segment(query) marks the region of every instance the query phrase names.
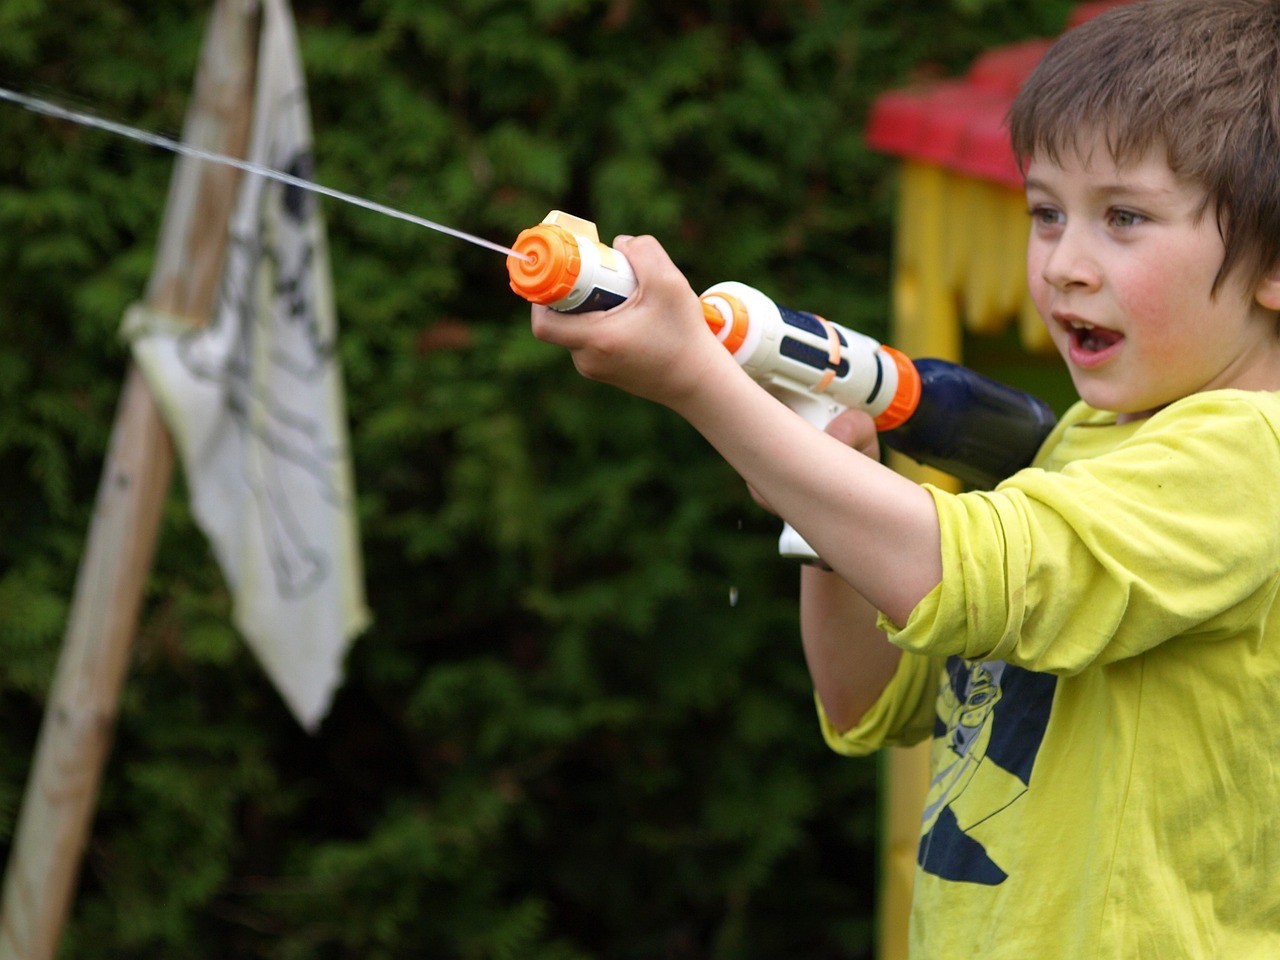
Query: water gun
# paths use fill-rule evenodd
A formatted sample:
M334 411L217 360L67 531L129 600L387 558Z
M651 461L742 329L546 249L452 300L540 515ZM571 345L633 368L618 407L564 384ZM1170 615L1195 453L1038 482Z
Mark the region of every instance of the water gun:
M1050 408L1039 399L940 358L915 360L869 337L811 313L782 307L754 287L733 281L714 284L700 298L707 325L753 379L821 430L844 409L859 408L872 416L886 446L980 488L989 488L1030 463L1057 419ZM554 210L541 223L522 232L511 248L522 256L507 257L511 288L526 300L570 313L608 309L625 301L638 286L632 269L623 254L601 242L594 223ZM782 555L810 561L817 556L788 524L778 544Z

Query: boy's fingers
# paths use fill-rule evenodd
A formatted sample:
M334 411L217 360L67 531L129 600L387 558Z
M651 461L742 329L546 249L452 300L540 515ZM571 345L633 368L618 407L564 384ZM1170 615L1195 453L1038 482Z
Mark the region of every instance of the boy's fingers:
M639 276L651 273L656 270L673 270L677 269L664 248L656 238L648 235L638 236L619 235L614 241L614 247L624 254Z
M585 332L580 315L562 313L538 304L533 304L531 311L531 328L536 339L571 350L576 350L585 345Z
M843 443L869 456L878 457L878 433L873 418L863 410L849 409L839 415L829 423L825 431Z

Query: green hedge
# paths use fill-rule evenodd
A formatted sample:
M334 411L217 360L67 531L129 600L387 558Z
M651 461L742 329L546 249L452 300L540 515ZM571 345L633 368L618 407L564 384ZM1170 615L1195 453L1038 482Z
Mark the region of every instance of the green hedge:
M299 731L229 625L227 595L178 485L170 498L124 702L63 954L75 958L671 958L851 958L870 956L876 860L875 761L840 761L819 742L796 632L795 573L773 556L776 530L706 444L670 414L577 378L566 356L533 340L498 255L360 210L327 203L369 591L376 622L351 652L348 679L318 736ZM320 181L504 242L557 206L599 221L603 233L656 233L699 288L721 279L748 278L783 300L881 335L887 306L894 163L867 151L860 133L871 97L918 74L958 72L984 47L1060 29L1068 5L997 0L814 0L783 2L583 0L328 0L294 5L311 91ZM5 106L0 108L0 850L6 856L57 652L127 357L117 325L148 279L172 158ZM170 0L0 0L0 83L166 132L180 130L208 5Z

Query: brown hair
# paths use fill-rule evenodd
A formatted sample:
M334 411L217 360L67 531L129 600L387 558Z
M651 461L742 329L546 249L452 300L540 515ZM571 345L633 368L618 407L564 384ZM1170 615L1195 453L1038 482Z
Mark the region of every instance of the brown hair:
M1213 289L1238 265L1255 286L1280 259L1280 0L1148 0L1111 9L1068 32L1054 45L1018 93L1009 115L1012 144L1022 170L1034 154L1055 161L1066 152L1087 150L1090 138L1101 133L1113 160L1120 165L1140 159L1150 148L1164 146L1172 173L1206 189L1205 210L1213 209L1226 252Z

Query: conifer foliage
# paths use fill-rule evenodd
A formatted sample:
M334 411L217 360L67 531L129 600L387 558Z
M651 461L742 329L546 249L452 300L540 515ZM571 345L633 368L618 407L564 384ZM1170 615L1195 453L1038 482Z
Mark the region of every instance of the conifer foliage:
M170 496L115 741L62 955L71 958L450 958L500 960L870 957L876 856L875 761L842 761L820 744L796 629L795 572L775 556L776 527L709 448L672 414L579 379L566 356L533 340L498 255L367 212L326 202L373 627L355 644L334 710L315 738L297 729L230 626L228 597L178 483ZM659 235L696 288L733 278L877 336L885 331L894 163L865 149L860 132L872 96L921 72L957 72L983 47L1060 30L1067 6L1002 0L808 0L791 3L709 0L299 0L294 6L309 79L320 181L504 242L557 207L598 221L603 233ZM61 636L127 356L118 322L146 287L173 159L152 150L3 106L0 117L0 852L6 856ZM180 130L209 6L193 0L10 0L0 3L0 83L169 134Z

